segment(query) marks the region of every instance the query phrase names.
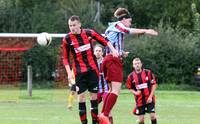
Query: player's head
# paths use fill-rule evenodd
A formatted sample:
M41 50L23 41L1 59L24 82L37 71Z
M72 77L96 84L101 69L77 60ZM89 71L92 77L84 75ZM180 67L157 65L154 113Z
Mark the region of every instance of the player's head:
M142 68L142 63L140 59L141 58L134 58L133 61L133 68L134 68L136 72L141 72Z
M100 45L95 45L94 51L94 55L95 55L97 59L99 59L103 57L103 47Z
M81 30L81 24L79 16L74 15L70 17L68 21L69 28L72 33L75 34L79 34Z
M130 27L131 25L132 20L131 16L129 12L126 8L119 8L114 12L114 16L120 21L127 27Z

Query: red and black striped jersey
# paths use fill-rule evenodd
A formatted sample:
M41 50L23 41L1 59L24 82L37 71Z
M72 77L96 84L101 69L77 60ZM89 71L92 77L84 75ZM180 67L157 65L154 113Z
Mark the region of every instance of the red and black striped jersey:
M72 34L70 31L63 39L62 45L63 49L63 61L64 65L68 65L70 62L74 71L75 76L78 74L76 73L81 73L86 72L90 70L95 70L98 74L98 68L96 58L94 54L93 53L93 42L96 41L103 45L104 46L106 46L108 41L105 38L95 31L91 29L82 29L80 34Z
M156 79L153 73L149 70L143 69L141 73L137 73L134 71L131 73L129 75L127 79L126 86L128 89L132 89L136 91L139 90L141 90L141 94L137 96L134 96L136 101L136 105L139 106L141 106L146 105L147 101L148 98L151 92L152 86L152 85L156 85ZM155 96L153 96L153 102L155 102Z

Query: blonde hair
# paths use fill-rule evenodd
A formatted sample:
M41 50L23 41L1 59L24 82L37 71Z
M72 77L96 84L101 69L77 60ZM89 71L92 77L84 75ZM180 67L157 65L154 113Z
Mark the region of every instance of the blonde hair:
M134 58L132 62L136 61L140 61L141 63L141 59L139 58Z
M130 14L128 10L125 8L118 8L114 13L114 17L119 18L123 16L128 15Z

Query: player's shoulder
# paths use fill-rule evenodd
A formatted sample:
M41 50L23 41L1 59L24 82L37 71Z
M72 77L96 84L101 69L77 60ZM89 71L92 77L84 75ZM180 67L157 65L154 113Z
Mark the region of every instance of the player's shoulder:
M147 73L154 73L149 69L142 69Z
M108 28L106 29L112 30L116 29L116 25L121 22L116 21L118 22L109 22L108 24Z
M87 35L91 35L94 31L95 33L94 29L87 28L85 29L81 29L85 31Z
M147 72L151 70L145 68L145 69L142 70L145 71Z
M66 39L70 38L70 35L73 33L70 32L68 33L63 37Z
M129 73L128 77L134 76L133 75L134 71L130 72L132 73Z
M70 35L73 34L69 32L69 33L66 34L63 38L63 42L66 43L70 41Z

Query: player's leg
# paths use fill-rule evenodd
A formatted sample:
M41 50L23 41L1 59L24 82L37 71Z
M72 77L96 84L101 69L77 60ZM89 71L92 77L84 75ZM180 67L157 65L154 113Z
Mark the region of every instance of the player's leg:
M105 94L103 96L103 104L101 113L103 113L104 112L107 101L108 98L111 91L111 83L108 83L109 87L109 91Z
M109 113L109 120L111 124L114 124L113 118L111 113L110 115Z
M103 114L99 115L99 119L101 120L102 119L105 123L110 124L110 122L108 118L109 114L116 102L121 89L121 83L123 79L123 73L122 60L121 60L118 58L111 56L110 57L109 55L104 58L103 65L102 67L104 72L105 78L108 81L106 82L111 82L111 91L107 97L106 101L105 102L105 108L103 108Z
M104 92L102 96L103 104L106 98L107 98L108 94L110 91L106 92ZM113 118L111 112L109 114L109 119L111 124L115 123L113 122ZM111 90L111 89L110 88L110 90Z
M144 124L144 115L139 115L138 118L138 124Z
M80 119L82 123L83 124L87 124L87 118L86 105L86 95L84 91L82 94L81 92L78 96L79 106L79 113Z
M88 74L88 90L90 93L90 98L91 108L92 124L97 124L98 122L98 116L97 118L98 114L98 102L97 98L98 86L98 80L99 82L98 73L97 75L96 71L89 71Z
M90 97L91 109L90 107L92 119L92 124L97 124L98 122L98 117L97 119L98 113L98 104L97 97L97 93L90 93Z
M114 124L113 117L110 111L109 116L109 120L111 124Z
M151 114L150 115L151 124L157 124L157 120L155 110L155 105L152 101L152 103L147 104L147 112Z
M104 106L105 106L103 110L102 114L99 115L100 123L102 120L102 124L104 123L107 124L111 124L112 120L110 122L109 117L109 115L111 111L117 100L118 96L120 92L121 87L121 83L119 82L112 82L111 84L112 90L107 97L107 101L105 101Z
M87 120L86 104L86 93L85 93L87 89L87 85L85 81L86 76L84 75L86 74L80 73L82 74L77 74L76 79L76 84L79 89L78 93L77 91L78 95L79 109L79 116L82 123L83 124L87 124L88 121Z
M118 59L120 58L112 57L111 55L110 60L109 62L108 60L108 64L106 68L107 68L107 77L108 75L107 79L111 82L111 92L110 92L106 102L106 104L104 112L103 112L105 116L108 116L109 114L116 102L121 89L122 82L123 78L123 73L122 60Z
M109 118L105 117L103 113L105 109L108 98L110 93L109 92L104 96L103 100L103 104L101 113L98 115L99 123L100 124L108 124L110 121ZM106 121L106 123L103 122ZM109 122L107 122L108 120ZM103 121L103 119L104 119L104 120ZM106 120L105 121L105 119L106 119Z
M102 102L103 98L102 96L103 94L98 92L97 95L98 104L100 104Z
M107 94L104 96L102 109L101 113L103 113L105 109L106 104L110 93L111 91L111 84L109 80L107 79L109 78L108 73L109 69L108 71L108 66L110 63L110 57L106 56L103 61L101 67L102 65L102 70L104 74L104 77L107 82L109 86L109 90Z
M138 120L135 122L138 122L138 124L144 124L144 120L145 110L146 106L142 106L138 107L136 106L133 111L133 114L137 116Z
M74 91L70 91L70 92L67 99L67 105L68 103L67 108L71 110L72 108L73 103L74 99L75 93Z
M106 105L103 113L104 113L105 116L109 116L109 114L111 111L117 100L118 96L120 92L122 83L120 82L111 82L112 91L110 93L107 99Z
M151 124L157 124L157 120L156 115L155 113L150 113Z

